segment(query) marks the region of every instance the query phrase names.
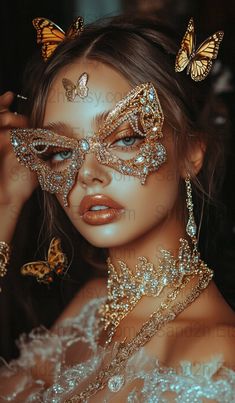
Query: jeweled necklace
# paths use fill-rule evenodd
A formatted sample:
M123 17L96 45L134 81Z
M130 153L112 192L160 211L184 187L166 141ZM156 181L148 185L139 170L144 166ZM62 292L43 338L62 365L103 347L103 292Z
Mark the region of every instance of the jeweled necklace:
M157 297L163 290L167 286L177 287L181 284L183 277L195 273L200 262L200 256L198 251L195 246L191 252L191 250L187 240L181 238L178 256L178 260L174 258L170 251L160 248L160 255L159 264L157 268L143 256L137 258L137 263L133 272L128 267L124 261L118 261L120 267L119 274L109 258L107 259L108 273L107 289L108 293L107 299L104 304L100 307L99 312L101 324L107 332L108 336L106 345L110 343L115 332L120 323L130 311L132 311L142 297L145 296Z
M199 253L194 249L192 253L188 254L189 245L186 239L180 239L181 247L180 245L178 264L175 260L175 266L171 266L174 268L178 267L182 271L181 275L177 275L170 285L173 287L158 309L151 314L149 318L142 326L134 338L127 342L120 342L116 355L108 365L98 373L94 381L89 384L86 389L70 398L65 400L65 403L69 403L82 402L101 390L107 385L111 391L117 392L121 389L125 382L125 378L123 374L128 359L142 347L165 325L172 320L197 298L200 294L208 285L213 276L213 272L199 257ZM172 303L183 288L196 276L200 277L197 284L192 287L191 291L183 301ZM102 321L105 323L112 320L111 306L113 307L114 301L113 299L115 294L112 293L111 305L107 302L108 307L103 313L108 316ZM165 268L167 274L167 269L170 263L174 263L174 259L169 252L163 250L168 264ZM116 330L116 320L121 320L126 316L128 312L117 317L114 310L113 313L115 320L114 326L110 328ZM150 269L151 274L153 269L152 264L141 258L140 262ZM131 295L128 293L129 297L117 295L120 301L132 301ZM133 300L134 302L130 302L130 311L136 305L140 298ZM160 286L155 285L154 292L159 292ZM131 274L124 264L124 272ZM131 275L131 280L136 281L135 276ZM114 282L108 283L114 285L117 278L116 276ZM110 333L112 339L113 330ZM110 287L109 291L115 287ZM170 280L168 276L168 284ZM193 264L193 269L190 268Z

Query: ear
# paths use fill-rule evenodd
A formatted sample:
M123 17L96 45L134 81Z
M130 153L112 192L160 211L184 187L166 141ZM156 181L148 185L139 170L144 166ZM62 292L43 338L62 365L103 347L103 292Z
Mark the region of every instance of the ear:
M206 150L206 145L205 143L201 141L196 141L192 146L192 147L185 160L181 170L181 174L183 178L186 178L187 174L187 173L191 173L195 177L199 172L203 164L205 152Z

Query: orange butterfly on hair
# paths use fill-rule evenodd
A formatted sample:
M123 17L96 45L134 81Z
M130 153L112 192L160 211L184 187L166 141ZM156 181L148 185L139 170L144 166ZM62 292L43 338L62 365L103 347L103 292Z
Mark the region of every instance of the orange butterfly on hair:
M80 34L83 29L83 25L84 21L82 17L78 16L73 22L69 28L66 33L58 26L53 22L49 20L42 17L36 18L32 21L33 25L37 32L37 43L42 44L42 55L45 62L52 54L58 45L62 42L67 38L69 39L73 39Z
M186 32L181 43L180 49L176 57L175 68L175 72L182 72L187 66L187 74L191 73L191 78L195 81L199 81L204 80L209 73L211 69L212 65L212 60L217 58L219 47L224 35L223 31L218 31L209 37L196 49L196 45L194 23L193 18L191 18L188 25Z
M61 242L59 238L54 238L51 240L48 252L48 256L47 261L37 261L24 264L21 268L21 274L35 277L39 283L49 284L53 282L55 275L59 276L64 275L65 270L67 267L67 257L63 252L61 246Z

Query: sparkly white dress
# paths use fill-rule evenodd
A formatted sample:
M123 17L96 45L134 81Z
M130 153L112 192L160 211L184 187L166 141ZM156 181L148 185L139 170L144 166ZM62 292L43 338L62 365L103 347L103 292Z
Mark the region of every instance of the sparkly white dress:
M0 370L0 402L44 402L51 403L62 402L72 395L81 391L92 381L99 371L99 366L105 358L112 358L115 353L116 346L109 349L98 346L96 342L97 334L95 315L98 306L103 302L105 298L91 299L78 316L64 320L53 333L41 327L32 331L28 336L22 335L18 342L21 353L20 357L9 364L4 363ZM121 377L111 378L107 386L101 391L83 402L119 402L164 403L168 402L189 403L212 402L231 403L235 402L235 371L224 366L222 355L212 357L210 361L194 365L189 361L181 361L177 369L164 366L157 360L147 354L143 346L136 354L129 358L125 371ZM127 393L122 398L122 392L126 387Z

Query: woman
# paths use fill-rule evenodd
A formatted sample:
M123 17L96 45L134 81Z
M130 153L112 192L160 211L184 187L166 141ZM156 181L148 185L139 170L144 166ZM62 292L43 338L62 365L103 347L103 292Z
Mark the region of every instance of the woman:
M77 295L58 320L51 331L37 329L31 333L28 340L20 338L21 356L1 371L1 401L48 402L107 401L122 402L209 401L234 402L235 381L234 332L235 314L223 298L213 280L213 272L200 258L197 248L197 230L193 215L192 184L201 198L213 185L211 181L217 159L218 140L200 124L196 103L197 84L187 77L174 71L174 63L177 47L165 28L155 21L117 17L109 21L89 26L79 36L64 41L47 60L38 76L32 92L33 106L29 126L34 129L16 129L11 132L11 142L18 159L37 174L41 187L47 191L47 208L56 199L78 232L90 245L90 249L105 248L109 280L96 279L89 282ZM20 208L37 181L32 171L19 199ZM13 225L11 218L11 228L7 224L0 237L10 243ZM15 190L8 184L10 199L15 201ZM25 264L23 271L32 275L32 267ZM7 106L10 96L6 94L1 102ZM3 111L2 119L13 117ZM7 135L4 140L10 148L10 141ZM19 116L14 124L20 128Z

